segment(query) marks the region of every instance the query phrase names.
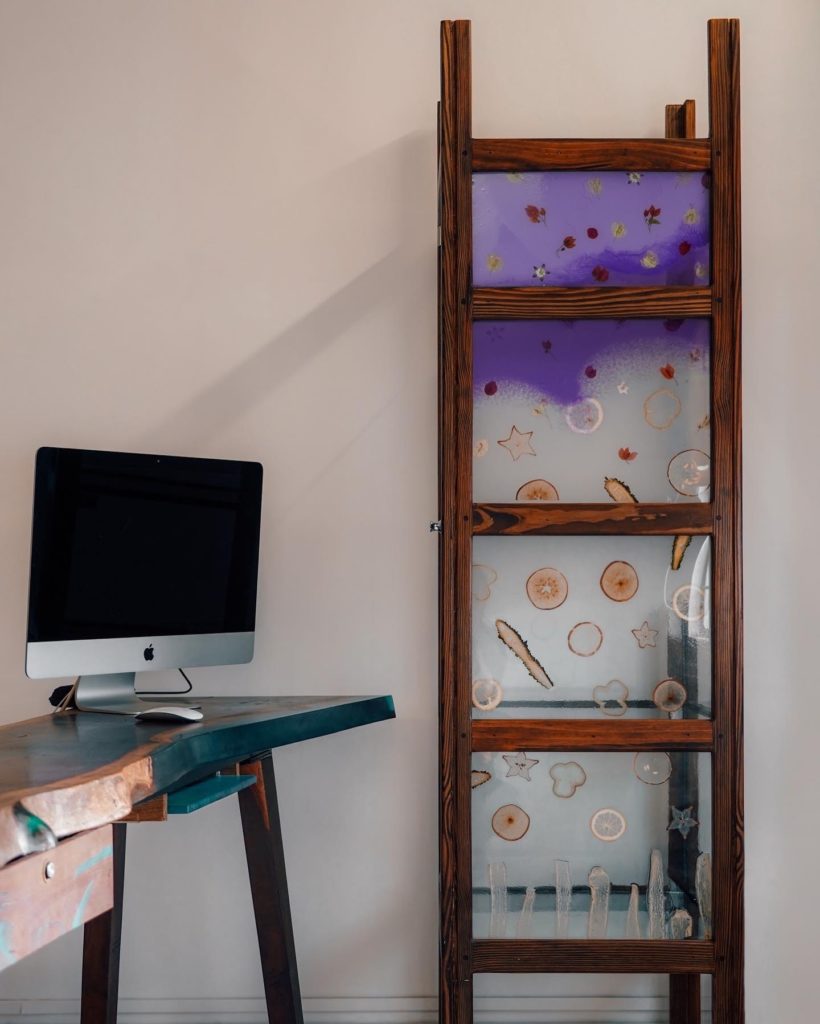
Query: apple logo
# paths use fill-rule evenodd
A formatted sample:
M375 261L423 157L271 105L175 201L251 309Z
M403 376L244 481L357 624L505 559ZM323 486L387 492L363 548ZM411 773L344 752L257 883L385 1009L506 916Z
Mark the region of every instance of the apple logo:
M154 658L154 650L152 644L145 648L143 653L145 661L152 661Z

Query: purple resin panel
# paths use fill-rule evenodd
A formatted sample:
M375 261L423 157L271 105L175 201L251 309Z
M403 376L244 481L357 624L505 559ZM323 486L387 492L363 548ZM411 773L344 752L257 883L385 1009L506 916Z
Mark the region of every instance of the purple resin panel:
M555 171L526 173L478 173L473 177L473 282L475 286L561 286L708 285L709 281L709 174L664 172L579 172Z
M708 320L599 320L487 321L474 323L474 455L473 488L475 502L549 501L601 502L620 500L693 502L709 500L710 424L710 329Z

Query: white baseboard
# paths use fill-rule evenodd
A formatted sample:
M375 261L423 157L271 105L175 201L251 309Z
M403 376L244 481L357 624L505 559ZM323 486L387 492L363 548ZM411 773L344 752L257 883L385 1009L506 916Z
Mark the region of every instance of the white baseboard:
M668 1019L666 1000L656 997L557 996L553 997L478 997L475 1001L475 1021L479 1024L664 1024ZM264 1002L261 998L125 998L120 999L119 1024L267 1024ZM307 998L303 1000L305 1024L437 1024L437 1002L431 997L362 997L358 998ZM79 1000L0 1000L0 1024L76 1024L79 1020Z

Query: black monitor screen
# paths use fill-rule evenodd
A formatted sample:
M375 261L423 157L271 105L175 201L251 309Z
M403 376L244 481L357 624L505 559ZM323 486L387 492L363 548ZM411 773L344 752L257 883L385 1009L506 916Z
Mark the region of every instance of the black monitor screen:
M28 642L254 631L259 544L262 468L258 463L64 449L44 448L37 452L28 629Z

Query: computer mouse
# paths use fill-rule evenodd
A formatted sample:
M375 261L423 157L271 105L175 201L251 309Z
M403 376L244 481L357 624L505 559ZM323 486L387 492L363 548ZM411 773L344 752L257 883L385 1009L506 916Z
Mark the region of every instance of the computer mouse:
M138 720L180 720L186 722L200 721L203 717L203 713L194 707L161 705L138 712L134 717Z

